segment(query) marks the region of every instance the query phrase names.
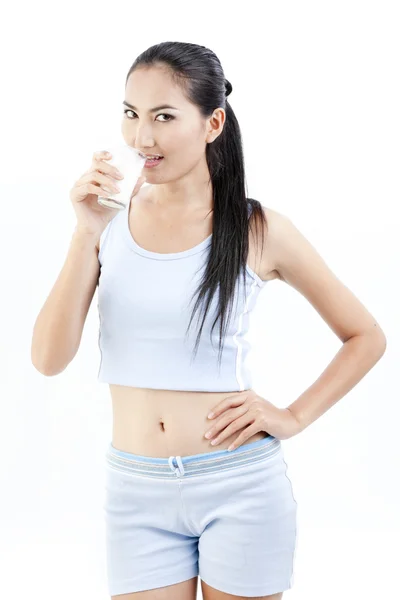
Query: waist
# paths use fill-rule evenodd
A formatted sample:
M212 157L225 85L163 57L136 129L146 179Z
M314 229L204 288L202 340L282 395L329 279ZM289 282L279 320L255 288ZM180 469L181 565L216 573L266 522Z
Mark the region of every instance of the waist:
M110 385L113 413L112 445L119 450L144 456L161 457L167 458L172 455L182 456L215 451L226 449L239 435L243 429L239 429L215 446L211 445L211 441L203 436L221 416L214 419L207 419L208 412L225 398L238 395L245 397L245 391L237 392L199 392L151 389L117 385ZM243 443L245 444L267 437L267 432L258 432Z

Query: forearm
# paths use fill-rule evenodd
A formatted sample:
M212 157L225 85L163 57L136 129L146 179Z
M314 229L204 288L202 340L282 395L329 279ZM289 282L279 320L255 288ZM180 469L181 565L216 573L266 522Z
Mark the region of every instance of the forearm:
M366 334L353 337L346 341L317 380L291 404L286 407L296 417L302 430L315 421L344 396L365 376L380 359L385 352L386 342L384 336L377 334Z

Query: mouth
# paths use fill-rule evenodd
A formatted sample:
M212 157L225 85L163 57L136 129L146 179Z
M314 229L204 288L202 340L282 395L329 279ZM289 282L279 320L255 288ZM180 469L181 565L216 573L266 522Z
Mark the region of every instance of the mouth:
M144 166L146 167L144 168L149 168L154 167L160 164L164 158L165 157L158 157L149 159L147 156L147 159Z
M146 160L150 160L158 158L165 158L161 155L157 155L159 154L153 155L147 155L141 152L139 152L139 155L142 157L148 159Z

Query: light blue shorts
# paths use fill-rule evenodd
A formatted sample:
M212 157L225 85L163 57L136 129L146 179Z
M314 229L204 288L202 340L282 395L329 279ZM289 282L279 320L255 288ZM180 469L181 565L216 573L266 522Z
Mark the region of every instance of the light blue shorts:
M251 597L274 594L292 588L296 537L296 523L297 505L288 476L280 440L269 435L260 440L240 446L232 451L223 450L180 457L159 458L138 455L120 451L110 444L107 450L105 467L106 481L104 509L105 519L108 590L111 596L169 586L199 575L205 583L226 593Z

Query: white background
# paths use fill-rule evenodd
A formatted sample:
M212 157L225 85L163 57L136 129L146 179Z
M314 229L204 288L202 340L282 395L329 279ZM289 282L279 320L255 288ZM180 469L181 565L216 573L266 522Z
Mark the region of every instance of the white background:
M399 19L398 2L339 0L332 2L133 2L27 3L8 4L0 38L2 66L0 169L2 210L1 227L1 430L0 562L2 596L10 600L28 597L107 600L103 513L104 455L111 436L112 415L108 386L96 381L99 362L97 292L90 308L78 354L65 371L56 377L43 377L29 361L33 324L63 265L76 219L68 195L75 180L89 167L93 152L102 149L104 136L120 132L126 75L137 54L161 41L186 41L210 47L217 55L234 90L229 99L242 128L249 196L289 216L340 278L370 310L386 334L388 345L384 357L348 395L302 433L282 443L298 507L298 536L293 589L284 593L285 600L396 598L399 550L399 330L399 105ZM287 406L315 381L342 344L303 296L281 281L271 281L262 292L252 319L254 389L278 406Z

